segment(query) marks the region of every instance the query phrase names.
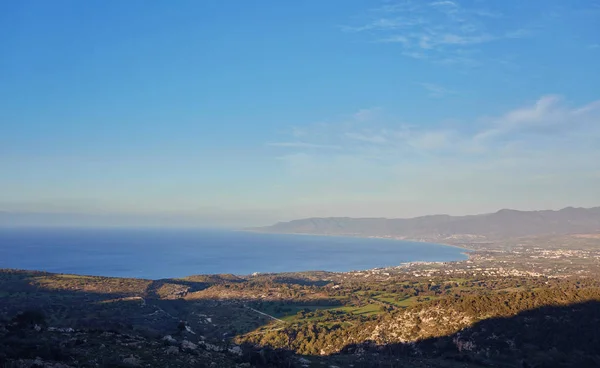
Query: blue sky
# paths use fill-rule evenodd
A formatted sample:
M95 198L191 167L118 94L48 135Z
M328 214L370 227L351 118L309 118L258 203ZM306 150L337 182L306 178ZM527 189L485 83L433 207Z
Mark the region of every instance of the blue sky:
M600 205L600 1L479 1L243 1L38 1L10 1L0 5L0 211L96 214L146 218L166 214L191 219L200 225L251 225L311 216L370 216L405 217L436 213L464 214L494 211L501 208L538 209Z

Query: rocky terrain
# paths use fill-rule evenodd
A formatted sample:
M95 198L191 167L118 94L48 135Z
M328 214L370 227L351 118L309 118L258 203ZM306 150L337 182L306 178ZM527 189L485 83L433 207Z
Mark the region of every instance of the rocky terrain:
M515 238L496 241L458 243L469 250L469 260L457 262L410 263L395 267L339 273L323 272L241 275L199 275L176 279L152 280L57 274L31 271L0 270L0 367L7 367L355 367L575 367L600 366L600 320L600 238L594 233L570 235Z

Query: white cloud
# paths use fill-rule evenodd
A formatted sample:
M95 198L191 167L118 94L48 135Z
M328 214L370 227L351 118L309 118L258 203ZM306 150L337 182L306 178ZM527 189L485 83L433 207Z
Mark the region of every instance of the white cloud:
M440 36L438 41L440 44L455 45L465 45L482 43L494 40L493 36L487 34L483 34L471 36L464 35L450 34L444 34Z
M304 215L311 215L311 210L335 215L356 216L409 216L434 212L479 212L498 207L511 207L535 209L571 205L583 206L596 205L600 194L600 162L600 100L572 107L567 100L554 95L546 95L532 102L491 117L483 117L471 122L435 123L419 126L372 118L367 129L358 124L350 130L343 120L336 124L332 123L326 139L343 149L334 151L301 152L282 156L278 158L292 181L286 185L297 199L294 205L305 206ZM399 208L398 203L411 203L411 208ZM366 208L377 209L369 212ZM425 213L417 212L425 208Z
M375 117L363 110L359 112L360 117L369 117L368 129L359 120L352 124L342 121L330 124L327 131L319 130L319 138L330 143L326 145L318 143L304 142L291 142L271 143L268 145L286 148L324 148L335 149L332 155L355 155L384 160L401 157L431 156L439 154L469 158L482 154L506 157L515 153L538 149L537 153L542 157L546 149L556 149L559 143L564 147L572 144L575 149L583 148L583 145L593 146L600 135L600 100L580 106L570 107L564 99L556 95L546 95L531 103L508 111L501 115L476 119L474 123L454 122L450 125L430 124L421 126L395 122L387 117L383 120ZM435 94L443 91L428 85ZM304 129L309 133L313 128L307 125ZM465 126L476 127L467 130Z
M514 109L495 117L483 117L477 120L478 129L465 131L459 121L450 127L441 128L438 124L431 124L426 127L410 126L404 123L385 123L374 119L368 129L344 131L349 125L339 123L337 131L333 123L326 139L334 144L324 145L302 142L289 142L270 144L275 146L301 148L324 147L330 148L334 147L349 150L355 149L357 145L348 146L344 139L362 142L367 145L374 144L379 146L402 147L409 146L419 150L436 150L442 148L451 148L457 153L472 152L475 146L490 144L489 149L500 143L505 147L527 146L527 143L538 143L544 138L561 139L575 136L593 139L600 128L600 100L572 108L558 95L545 95L533 103Z
M452 1L437 1L430 3L431 6L440 7L446 7L457 8L458 6L458 4Z
M572 111L574 115L578 116L580 115L584 115L589 113L593 113L595 111L600 111L600 100L597 100L579 108L577 108Z
M426 59L429 57L424 53L420 52L416 52L410 51L412 52L403 52L402 55L405 56L410 57L414 59L418 59L421 60Z
M386 38L379 39L378 42L385 43L396 43L409 44L410 42L409 38L405 36L399 35L397 35Z
M475 137L476 140L481 140L497 138L503 135L529 134L558 135L566 133L572 134L583 128L587 130L600 123L600 101L595 101L583 106L573 108L568 106L560 96L554 95L546 95L537 100L534 104L512 110L501 116L496 118L486 119L491 122L488 128L479 132Z
M578 107L569 107L563 99L555 95L547 95L528 105L514 109L495 117L486 117L478 119L477 129L464 130L465 124L457 123L452 126L433 124L421 127L395 123L384 123L374 120L367 130L359 130L343 131L349 127L341 122L336 130L334 125L326 138L342 150L338 153L334 151L331 155L320 155L318 159L324 163L332 157L351 156L391 163L397 160L413 159L419 157L446 159L454 158L460 161L487 160L498 165L517 165L532 162L538 165L548 159L549 152L556 152L560 149L569 149L569 155L560 154L560 161L573 166L576 159L584 158L583 162L594 156L587 152L580 157L578 153L590 149L600 150L597 139L600 134L600 100ZM309 143L298 145L281 144L282 147L293 146L299 148L309 148L314 146ZM555 157L548 162L558 162ZM529 161L524 160L522 156L526 156Z
M324 149L340 149L341 147L337 145L333 145L319 144L303 142L275 142L271 143L267 143L268 146L278 147L291 148Z
M446 65L459 65L470 68L479 65L481 61L474 60L473 56L469 57L464 54L465 49L469 51L476 51L479 45L503 39L513 39L533 36L532 27L523 27L515 29L510 29L514 24L503 25L492 21L503 16L497 12L474 6L464 7L457 1L442 0L430 2L405 0L393 2L367 13L374 18L362 25L345 27L345 30L355 32L367 32L373 35L375 42L399 44L403 49L402 55L409 57L433 62Z
M342 27L342 30L349 32L377 31L395 30L408 28L425 23L422 19L418 18L413 18L397 17L395 18L383 18L377 19L365 25L356 27L352 27L348 26Z
M527 125L543 123L548 123L549 120L555 120L562 117L557 105L561 99L558 95L548 95L540 98L533 106L517 109L509 112L499 119L502 125L508 126L510 127L520 125Z

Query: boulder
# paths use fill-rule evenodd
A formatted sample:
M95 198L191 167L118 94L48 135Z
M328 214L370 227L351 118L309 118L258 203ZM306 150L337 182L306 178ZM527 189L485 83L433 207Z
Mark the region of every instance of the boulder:
M181 344L182 349L192 350L196 350L197 349L197 345L187 340L183 340Z
M175 339L170 335L167 335L163 337L162 340L167 342L171 344L177 344L177 340Z
M140 359L137 358L132 355L130 357L123 359L123 363L127 364L128 365L136 367L141 366L141 362Z

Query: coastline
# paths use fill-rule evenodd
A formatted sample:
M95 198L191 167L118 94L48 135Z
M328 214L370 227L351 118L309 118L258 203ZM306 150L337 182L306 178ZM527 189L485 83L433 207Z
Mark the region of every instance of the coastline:
M376 239L394 241L402 241L427 244L438 245L457 248L465 251L460 253L468 257L464 260L444 261L421 261L403 262L396 266L376 268L364 270L345 271L347 272L366 271L376 269L387 269L399 267L406 265L422 263L442 264L463 262L471 260L473 255L477 250L454 244L429 241L428 240L416 239L399 238L376 236L368 236L352 234L326 234L304 233L282 232L275 232L261 231L253 229L241 229L233 231L240 232L245 232L261 234L284 235L294 235L305 236L326 237L349 238ZM344 272L335 272L338 273L346 273ZM310 271L302 271L305 272L312 272Z
M272 232L255 230L247 229L242 229L240 230L232 230L238 232L245 232L261 234L284 235L294 235L305 236L326 237L351 238L372 239L376 239L394 241L401 241L439 245L457 248L472 252L476 250L470 249L456 244L448 243L443 243L438 241L432 240L415 239L405 238L388 237L380 236L369 236L353 234L334 234L312 233L305 233L283 232Z

